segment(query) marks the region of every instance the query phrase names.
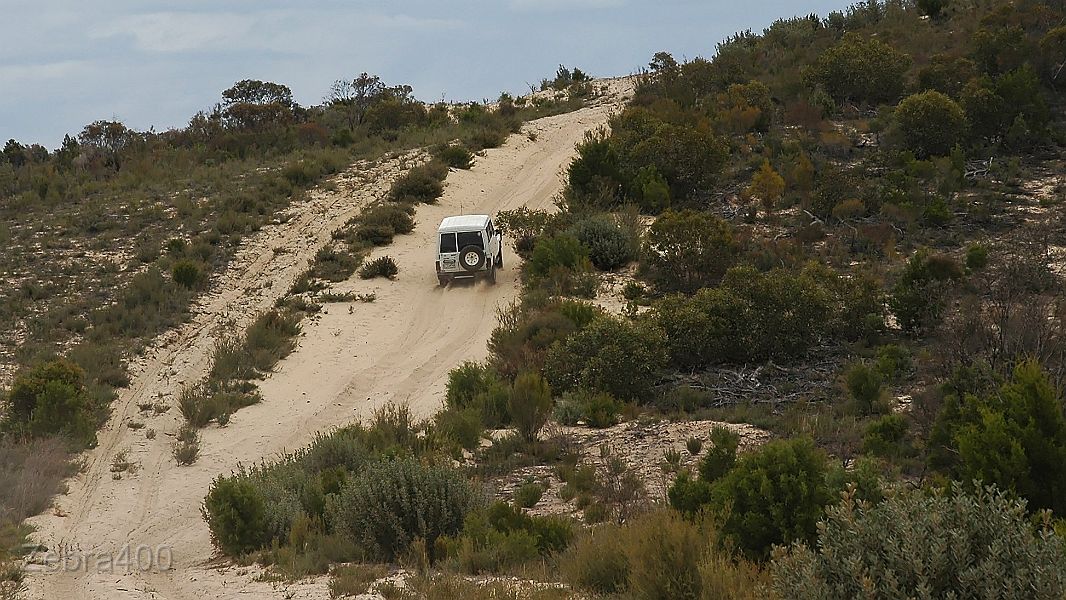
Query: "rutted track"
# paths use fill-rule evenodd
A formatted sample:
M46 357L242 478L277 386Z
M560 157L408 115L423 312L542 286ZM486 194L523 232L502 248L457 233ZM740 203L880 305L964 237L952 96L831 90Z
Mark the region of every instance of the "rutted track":
M40 542L53 549L68 548L75 557L92 557L93 563L74 571L33 572L28 579L31 598L92 600L281 597L323 597L320 585L298 585L284 593L268 583L256 582L242 569L212 567L213 550L199 507L212 479L242 463L255 462L304 445L318 432L363 416L390 400L408 402L416 413L426 416L439 408L447 372L459 361L484 358L487 338L495 325L495 308L517 295L517 260L511 255L495 286L480 283L438 288L431 264L436 225L447 214L499 211L524 206L547 208L562 185L561 174L586 131L603 125L631 89L628 80L608 81L611 94L586 109L530 122L501 148L488 151L470 171L451 172L440 204L418 208L416 229L379 252L393 256L401 270L396 281L352 279L336 288L377 294L375 303L330 304L320 317L306 323L296 351L262 384L263 402L235 413L229 427L203 430L200 459L191 467L178 467L171 456L171 442L180 422L176 407L162 416L144 417L136 405L163 397L173 405L180 386L197 381L209 369L212 346L228 322L243 325L282 296L337 227L386 190L400 170L401 157L374 166L358 164L334 179L336 191L317 190L289 211L291 218L254 235L215 287L219 291L200 303L193 321L159 338L145 359L134 367L134 382L115 403L114 415L100 435L100 446L86 455L86 470L70 483L70 493L58 500L55 512L34 519ZM143 572L120 565L111 571L99 569L94 557L120 555L124 547L172 548L173 569ZM115 481L109 469L113 455L125 449L140 469ZM154 441L125 426L133 418L160 432Z

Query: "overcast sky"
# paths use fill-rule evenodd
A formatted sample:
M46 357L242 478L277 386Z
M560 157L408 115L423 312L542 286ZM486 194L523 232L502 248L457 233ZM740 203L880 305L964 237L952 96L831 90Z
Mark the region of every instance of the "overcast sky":
M667 49L680 59L712 55L717 42L734 32L750 28L759 31L778 17L814 12L822 15L850 3L845 0L748 0L744 2L717 0L406 0L389 2L382 0L185 0L179 3L148 0L2 0L4 18L0 22L0 142L9 138L56 148L65 133L77 134L85 124L98 119L117 119L136 129L182 127L196 111L210 108L233 82L247 78L270 80L290 86L300 104L319 104L334 79L353 77L364 71L379 75L389 84L410 83L421 100L479 100L497 97L501 91L522 92L563 63L600 76L629 74L648 62L654 52Z

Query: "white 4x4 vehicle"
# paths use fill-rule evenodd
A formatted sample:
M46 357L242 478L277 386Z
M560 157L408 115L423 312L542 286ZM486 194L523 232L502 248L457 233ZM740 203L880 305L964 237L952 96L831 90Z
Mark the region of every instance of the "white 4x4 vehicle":
M487 276L490 282L495 283L496 270L503 267L502 245L502 233L495 229L491 217L487 215L465 215L448 217L441 222L438 231L438 250L436 264L436 271L440 285L445 286L454 278L473 278L479 275Z

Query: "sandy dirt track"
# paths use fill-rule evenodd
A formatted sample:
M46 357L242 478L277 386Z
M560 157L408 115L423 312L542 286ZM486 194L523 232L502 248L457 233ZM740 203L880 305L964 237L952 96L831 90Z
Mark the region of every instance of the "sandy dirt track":
M99 447L86 455L86 470L70 482L70 492L57 500L55 512L34 519L38 541L53 551L64 550L70 555L62 568L31 565L29 598L43 600L326 598L322 581L281 587L255 581L245 569L218 566L199 507L214 476L306 445L317 432L363 417L389 401L407 402L418 415L429 415L440 407L447 373L457 362L484 358L497 307L517 295L517 259L508 252L496 286L481 282L438 288L432 262L436 226L444 216L461 213L492 213L521 206L547 208L562 185L561 175L586 131L603 125L631 92L629 80L608 80L609 94L583 110L530 122L501 148L486 151L471 171L453 171L447 178L445 195L437 205L419 207L416 230L375 253L392 255L401 269L396 281L352 279L335 287L336 291L375 292L375 303L328 304L320 316L306 322L297 349L261 385L263 403L237 411L228 427L203 430L200 459L191 467L177 467L170 448L180 422L175 397L182 385L195 382L208 371L212 346L228 324L243 325L285 293L333 231L374 198L380 197L414 154L373 165L359 164L332 180L336 191L314 190L309 199L292 208L288 222L269 227L249 241L190 323L159 338L145 359L133 366L134 382L115 403L113 417L100 435ZM156 547L170 548L162 557L173 560L172 569L138 572L138 567ZM114 455L125 450L138 469L114 480L110 467ZM137 405L162 398L174 407L161 416L140 412ZM110 570L102 557L120 558L127 547L134 555L132 568L123 563ZM153 441L126 425L133 420L159 432Z

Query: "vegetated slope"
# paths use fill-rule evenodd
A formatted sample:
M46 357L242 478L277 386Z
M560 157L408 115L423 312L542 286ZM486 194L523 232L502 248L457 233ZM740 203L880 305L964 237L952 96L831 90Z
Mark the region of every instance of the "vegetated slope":
M515 297L519 261L510 255L495 287L482 283L438 289L432 263L436 226L444 215L525 207L547 208L561 187L560 174L585 132L602 125L623 100L630 87L624 80L610 82L610 96L588 108L531 122L501 148L487 151L470 171L452 171L439 204L418 207L416 229L375 254L392 255L401 270L395 281L350 281L335 288L377 294L374 303L333 304L306 327L298 348L261 386L264 401L237 413L227 427L204 430L199 462L179 469L171 459L169 437L179 425L176 410L146 420L163 434L151 441L125 423L146 418L136 405L159 397L172 398L182 385L196 381L206 371L212 346L226 320L243 323L282 295L328 238L361 204L385 191L396 172L396 160L373 167L360 182L334 180L338 191L314 190L308 203L295 207L289 222L266 229L247 244L220 283L221 292L198 308L193 322L160 339L128 390L123 392L97 449L89 453L86 472L72 481L70 494L58 500L57 512L34 519L40 542L54 549L68 544L82 554L118 553L124 545L171 546L176 570L163 573L43 573L30 578L32 598L229 598L272 595L270 584L252 583L234 572L218 572L203 566L213 553L199 507L212 479L241 463L251 463L306 444L316 432L364 415L391 399L408 402L418 413L428 414L437 408L448 370L458 362L484 357L487 338L496 324L495 307ZM139 467L119 480L112 479L110 466L114 453L128 449L128 459ZM311 590L306 597L318 597L325 592Z

